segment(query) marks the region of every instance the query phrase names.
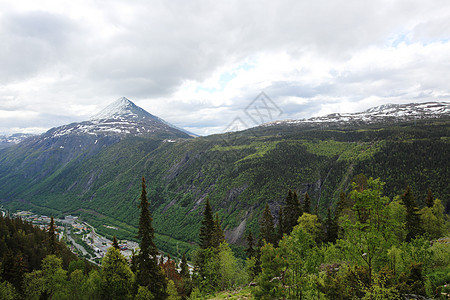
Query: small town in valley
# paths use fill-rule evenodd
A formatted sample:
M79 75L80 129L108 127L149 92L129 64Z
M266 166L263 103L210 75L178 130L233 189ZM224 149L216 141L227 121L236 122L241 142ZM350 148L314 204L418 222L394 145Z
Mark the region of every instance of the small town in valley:
M71 250L80 257L83 257L94 263L100 264L109 247L113 246L111 240L97 233L93 226L81 220L77 216L67 215L63 218L54 218L55 225L59 240L66 242ZM19 211L11 214L12 217L21 218L44 230L48 230L51 218L49 216L39 215L29 211ZM136 251L140 248L137 242L126 240L119 240L119 245L122 255L129 259L131 258L133 251ZM4 217L7 213L7 211L2 209L1 213ZM106 228L115 229L114 227L105 225Z

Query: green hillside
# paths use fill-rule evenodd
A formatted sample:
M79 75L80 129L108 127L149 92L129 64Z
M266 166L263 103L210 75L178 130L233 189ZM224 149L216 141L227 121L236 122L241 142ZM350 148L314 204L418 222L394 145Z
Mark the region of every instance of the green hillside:
M436 120L390 126L374 126L355 128L331 128L325 129L282 126L259 127L242 132L189 139L162 140L155 138L127 138L87 155L82 152L55 167L45 165L32 168L24 164L34 156L42 156L45 150L39 148L31 154L20 148L4 150L0 156L0 197L2 204L12 208L32 209L37 212L55 215L71 214L80 215L97 227L100 233L130 238L135 236L138 219L138 199L140 191L140 177L146 176L158 246L162 250L175 254L189 249L197 240L204 200L209 197L214 210L219 212L228 240L239 245L247 227L257 232L259 217L267 201L275 217L290 188L302 195L307 191L320 214L324 215L329 205L334 208L340 191L347 190L354 176L362 172L367 176L380 177L387 182L385 190L387 196L399 195L409 183L419 203L424 203L428 189L432 190L434 196L442 200L448 209L450 168L448 160L450 149L449 120ZM102 225L112 225L121 228L117 232ZM43 176L36 176L43 170L53 170ZM53 164L50 154L45 164Z

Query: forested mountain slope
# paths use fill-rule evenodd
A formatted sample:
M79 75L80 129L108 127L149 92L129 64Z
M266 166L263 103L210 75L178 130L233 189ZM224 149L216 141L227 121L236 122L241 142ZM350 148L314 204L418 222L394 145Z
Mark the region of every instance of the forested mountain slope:
M3 151L0 156L0 194L3 204L11 208L24 208L47 214L74 214L83 216L104 234L131 237L136 235L140 178L146 176L159 249L175 253L188 248L190 243L196 243L204 200L209 197L214 210L219 212L227 238L232 243L240 243L246 230L251 227L257 233L258 219L267 201L274 216L278 215L279 208L284 202L288 189L296 190L301 198L306 191L321 214L325 214L328 207L334 208L341 190L347 190L355 175L363 173L368 177L380 177L386 182L385 194L392 198L410 185L419 203L424 203L428 189L445 204L448 210L450 168L448 160L450 152L449 117L435 118L384 124L329 124L325 126L302 126L284 122L257 127L245 131L192 139L183 132L171 137L156 135L125 135L110 142L111 137L106 137L100 145L93 140L89 147L77 147L78 138L96 138L79 135L69 141L75 152L59 152L60 146L46 147L41 141L27 142L41 147L32 148L21 144ZM101 225L117 226L119 231Z

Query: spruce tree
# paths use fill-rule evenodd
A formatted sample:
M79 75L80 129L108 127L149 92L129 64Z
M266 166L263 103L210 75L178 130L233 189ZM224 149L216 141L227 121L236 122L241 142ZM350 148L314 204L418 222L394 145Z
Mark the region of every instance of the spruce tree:
M254 241L252 231L249 231L246 238L247 242L247 248L245 250L246 253L248 258L255 256Z
M311 211L311 202L309 194L306 192L304 196L303 212L305 213L309 213L310 215Z
M331 210L332 209L328 208L326 222L325 220L326 238L326 242L330 242L333 243L337 240L338 234L338 226L336 220L336 219L331 216Z
M409 242L417 236L422 234L422 230L421 221L418 208L412 192L410 187L408 186L404 193L401 197L402 204L406 207L406 222L405 226L406 232L406 241Z
M55 225L53 216L51 216L51 218L49 228L49 250L50 254L56 254L57 250L56 236L55 229Z
M213 217L212 210L210 205L209 198L207 198L203 215L202 225L201 225L199 237L199 242L201 249L206 249L213 246L213 237L215 230L215 223L213 219Z
M180 265L180 274L183 279L185 278L189 278L190 276L189 268L188 266L187 259L185 253L183 253Z
M216 214L214 224L214 228L212 240L212 245L214 248L218 248L222 242L223 243L225 240L225 238L224 233L221 227L219 217L217 212Z
M154 230L152 226L152 219L149 207L149 203L147 196L145 179L143 176L142 181L142 189L139 207L141 210L139 222L138 238L140 238L140 251L137 257L137 274L136 279L138 284L145 287L158 299L164 299L166 296L166 285L167 285L165 277L157 261L158 250L153 240L154 238Z
M289 189L288 194L288 195L286 199L286 204L284 208L283 209L283 220L284 224L282 224L283 228L282 227L284 233L290 234L294 226L297 225L298 218L302 215L302 211L300 203L298 199L297 193L290 190Z
M274 222L272 214L269 208L269 206L267 202L261 218L260 221L260 230L261 238L267 242L267 243L271 243L274 244Z
M280 207L279 212L278 224L276 230L277 236L277 240L279 241L283 238L284 230L283 224L284 224L283 214L283 210L282 207Z
M112 246L117 249L120 250L120 248L118 242L118 241L115 235L114 234L113 239Z
M432 208L434 204L434 200L433 197L431 190L432 189L428 189L427 197L425 202L426 202L427 207Z

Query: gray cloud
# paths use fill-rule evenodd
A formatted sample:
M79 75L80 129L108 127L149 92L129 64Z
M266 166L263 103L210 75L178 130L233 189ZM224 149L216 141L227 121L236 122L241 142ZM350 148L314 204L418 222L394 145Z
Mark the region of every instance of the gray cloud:
M224 126L236 116L240 115L247 104L262 90L281 103L286 117L307 117L320 111L327 103L334 104L340 101L360 102L372 95L388 101L401 101L417 97L418 101L450 94L446 80L449 69L449 59L446 46L440 49L436 46L432 53L439 55L427 56L427 50L404 53L415 57L415 61L400 62L401 57L391 59L392 63L386 67L375 56L371 65L370 49L387 47L394 51L402 51L400 45L426 45L438 42L445 46L450 43L450 4L447 0L348 1L229 1L225 2L181 1L162 2L141 0L132 2L114 1L97 1L87 4L66 3L74 11L48 8L35 9L13 8L13 4L1 7L0 18L0 81L0 110L35 110L39 115L29 126L55 127L57 122L81 120L120 96L125 96L144 105L151 113L160 112L160 116L179 126L204 128ZM191 82L199 84L210 79L219 70L263 56L277 55L282 52L297 64L290 76L267 78L234 89L225 100L218 101L221 92L204 96L200 102L192 94L188 100L178 93L185 84ZM323 65L329 64L329 73L315 80L315 61L321 61ZM364 69L352 64L352 60L366 50L369 56L361 59ZM75 107L89 107L77 113ZM43 115L50 110L54 117Z

